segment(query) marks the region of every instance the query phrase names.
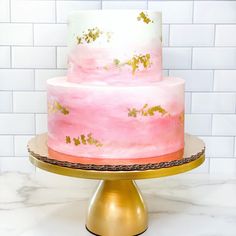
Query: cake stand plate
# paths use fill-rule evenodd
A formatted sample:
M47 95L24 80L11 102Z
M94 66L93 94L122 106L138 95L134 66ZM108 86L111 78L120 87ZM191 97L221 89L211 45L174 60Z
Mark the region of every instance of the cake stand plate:
M173 175L185 172L195 168L202 164L205 158L205 146L202 140L194 136L186 134L185 139L184 156L179 159L166 162L138 164L113 166L115 165L93 165L93 163L86 165L64 161L55 161L51 153L49 156L47 144L47 132L36 136L29 141L28 146L29 155L31 163L36 166L47 171L63 175L81 178L94 179L102 180L99 185L92 198L89 207L86 222L86 226L87 230L96 235L109 236L125 236L138 235L146 231L148 224L148 218L147 209L141 194L134 180L139 179L143 179L154 178Z

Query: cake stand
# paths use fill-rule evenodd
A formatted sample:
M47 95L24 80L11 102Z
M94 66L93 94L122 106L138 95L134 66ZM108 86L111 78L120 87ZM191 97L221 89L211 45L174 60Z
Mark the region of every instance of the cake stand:
M205 158L205 146L202 140L191 135L185 134L185 145L183 158L171 161L148 164L133 164L129 166L115 165L103 165L101 166L92 164L86 165L64 161L53 160L53 156L49 156L47 145L47 132L36 136L29 141L28 148L30 160L32 164L44 170L63 175L81 178L94 179L102 180L101 181L91 200L88 210L86 222L86 226L87 230L96 235L109 236L129 236L142 234L148 228L148 216L147 209L141 194L134 180L141 179L156 178L173 175L185 172L195 168L202 164Z

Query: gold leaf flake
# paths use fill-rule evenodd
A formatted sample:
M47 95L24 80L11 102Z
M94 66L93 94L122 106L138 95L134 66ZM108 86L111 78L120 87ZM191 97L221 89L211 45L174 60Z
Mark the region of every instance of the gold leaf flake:
M73 138L74 144L75 145L77 146L81 144L80 143L79 137L77 138Z
M128 108L128 116L133 117L137 117L138 110L134 108L130 108L129 110Z
M147 24L152 23L154 23L154 21L149 18L148 15L143 12L141 12L137 18L138 21L142 21L141 20L145 23Z
M71 143L71 139L70 136L66 136L66 143L68 143L66 144Z
M148 53L144 55L141 54L137 55L135 55L130 59L124 62L122 62L118 59L116 57L113 61L113 64L117 67L125 66L126 65L131 66L132 70L132 74L136 74L134 73L139 69L141 64L145 69L150 67L151 65L151 60L150 62L151 57L149 53ZM105 67L108 68L108 66Z
M126 64L132 67L132 71L133 75L135 73L138 68L139 70L140 63L145 68L147 68L151 66L150 58L150 54L144 54L146 55L139 54L141 55L136 55L131 58L131 59L126 62Z
M81 140L82 144L86 145L87 144L86 141L85 135L82 134L80 137L81 137Z
M87 140L88 144L92 145L93 144L93 140L92 135L90 132L87 136Z
M92 133L89 133L86 138L86 135L82 134L79 136L75 138L73 138L73 141L74 145L78 146L78 145L82 144L83 145L88 145L86 144L92 145L96 145L94 146L100 147L104 145L99 141L96 139L92 137ZM70 136L66 136L65 141L67 144L71 143L71 138Z
M49 102L48 105L48 111L49 115L51 113L55 113L59 111L60 112L65 115L68 115L69 114L69 110L63 106L57 101L55 101L52 103Z
M120 60L118 59L114 59L113 62L116 66L120 65Z
M158 105L159 106L148 107L148 104L145 104L142 108L138 110L139 109L133 108L128 108L128 116L133 117L137 117L138 115L143 116L154 116L157 112L161 114L162 116L168 113L167 112L165 109Z
M184 112L182 112L179 117L180 122L183 126L184 124L184 119L185 117Z
M160 106L155 106L153 107L148 109L149 112L158 112L162 114L163 115L165 115L167 113L165 109L164 109Z
M100 37L102 36L100 35L104 35L105 38L106 36L107 42L110 42L112 35L112 33L111 32L107 32L105 33L102 31L97 27L94 28L90 29L88 29L86 33L84 31L83 34L84 35L80 36L79 35L75 38L77 39L77 44L90 43L94 42L95 41Z
M83 41L82 37L77 36L76 38L77 40L77 44L82 44L82 39Z

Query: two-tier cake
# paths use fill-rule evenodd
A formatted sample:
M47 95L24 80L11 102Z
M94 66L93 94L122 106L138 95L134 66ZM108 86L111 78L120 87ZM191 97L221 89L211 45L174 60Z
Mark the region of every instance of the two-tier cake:
M106 164L118 164L153 163L163 160L170 160L182 158L184 143L184 81L179 78L162 77L161 13L150 11L134 11L101 10L97 11L77 11L69 19L69 42L68 73L67 77L52 78L47 81L48 101L48 148L53 157L59 160L83 163Z

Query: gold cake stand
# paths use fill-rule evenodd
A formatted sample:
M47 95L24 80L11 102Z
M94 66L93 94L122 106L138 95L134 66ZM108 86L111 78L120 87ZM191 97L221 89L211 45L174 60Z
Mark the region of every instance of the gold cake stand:
M36 136L29 141L28 148L30 160L32 164L44 170L58 174L80 178L97 179L102 180L99 185L92 198L89 207L86 222L86 226L87 230L96 235L109 236L129 236L142 234L148 228L148 216L147 209L141 194L134 180L141 179L156 178L173 175L185 172L195 168L202 164L205 158L205 146L202 140L191 135L185 135L184 157L180 160L159 163L156 165L149 165L145 170L141 167L139 171L136 164L136 170L99 170L93 169L93 166L88 169L68 167L68 163L62 162L63 163L54 162L53 157L48 154L47 141L47 132Z

